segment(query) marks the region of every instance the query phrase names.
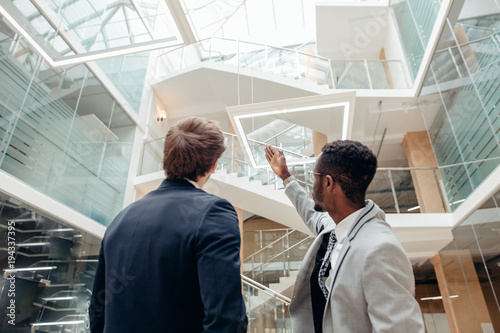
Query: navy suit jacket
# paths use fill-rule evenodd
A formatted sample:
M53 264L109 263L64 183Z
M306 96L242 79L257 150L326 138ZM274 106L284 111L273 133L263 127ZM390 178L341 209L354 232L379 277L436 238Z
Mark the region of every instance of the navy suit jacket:
M171 180L165 179L157 190L151 192L119 213L107 229L102 242L89 311L91 332L122 333L146 333L167 332L178 333L214 332L235 333L246 332L247 320L241 287L239 251L240 247L240 236L236 212L229 202L195 187L186 180Z

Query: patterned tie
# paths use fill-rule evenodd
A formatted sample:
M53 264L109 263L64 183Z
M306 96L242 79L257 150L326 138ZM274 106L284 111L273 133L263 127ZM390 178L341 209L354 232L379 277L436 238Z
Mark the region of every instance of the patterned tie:
M319 286L325 297L325 299L327 299L329 293L327 288L325 287L324 282L324 278L327 270L328 270L330 262L330 257L334 247L337 241L336 236L334 231L332 231L330 235L328 243L327 250L324 257L319 271L318 278Z

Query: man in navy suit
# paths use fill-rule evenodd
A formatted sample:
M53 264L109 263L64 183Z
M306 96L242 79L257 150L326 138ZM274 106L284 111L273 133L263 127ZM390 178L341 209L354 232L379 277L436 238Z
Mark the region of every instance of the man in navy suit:
M205 192L201 189L216 168L217 162L225 149L223 135L219 127L212 122L199 118L191 117L178 123L170 129L165 139L163 167L167 177L158 188L120 212L108 228L102 242L89 311L91 332L121 333L198 332L214 332L235 333L246 332L247 320L241 288L240 269L240 236L236 212L228 201Z

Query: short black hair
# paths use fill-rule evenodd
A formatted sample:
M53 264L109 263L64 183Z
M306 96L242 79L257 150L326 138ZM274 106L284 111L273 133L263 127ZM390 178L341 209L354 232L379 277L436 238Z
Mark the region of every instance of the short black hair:
M345 140L338 140L325 144L322 149L322 152L318 159L317 164L318 172L330 175L338 182L346 196L349 200L356 204L364 204L366 191L376 172L377 166L377 158L369 148L357 141Z

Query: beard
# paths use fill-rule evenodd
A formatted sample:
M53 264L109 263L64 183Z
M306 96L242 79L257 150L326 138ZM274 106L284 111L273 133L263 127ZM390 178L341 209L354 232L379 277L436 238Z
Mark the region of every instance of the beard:
M313 199L315 204L314 206L314 210L318 212L323 212L325 211L323 207L319 201L321 200L323 196L322 193L323 192L321 186L317 191L313 191L312 198Z
M324 212L324 210L322 206L318 203L315 203L314 208L315 211L320 212Z

